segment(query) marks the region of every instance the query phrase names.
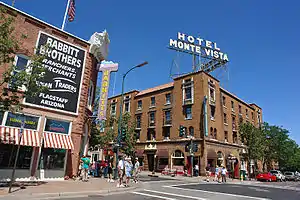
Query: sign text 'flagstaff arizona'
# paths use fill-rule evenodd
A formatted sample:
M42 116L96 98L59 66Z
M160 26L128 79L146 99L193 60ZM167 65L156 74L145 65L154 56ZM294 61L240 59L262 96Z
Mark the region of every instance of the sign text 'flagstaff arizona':
M31 104L38 106L67 112L77 114L78 110L78 104L84 66L86 51L78 46L75 46L43 32L40 32L37 43L37 54L46 56L45 57L42 62L45 69L45 74L39 84L48 88L48 91L41 93L34 97L25 98L25 102Z
M98 71L101 71L102 73L102 79L100 95L99 101L98 114L98 120L100 120L101 121L106 119L106 112L108 95L109 87L110 73L118 70L118 63L114 63L111 61L102 61L101 63L97 65Z
M226 53L221 52L221 50L218 46L217 43L207 40L201 39L203 38L191 36L183 33L178 32L177 39L173 40L174 39L170 39L169 46L169 48L189 53L194 54L198 54L203 57L215 59L227 62L229 61L228 56Z

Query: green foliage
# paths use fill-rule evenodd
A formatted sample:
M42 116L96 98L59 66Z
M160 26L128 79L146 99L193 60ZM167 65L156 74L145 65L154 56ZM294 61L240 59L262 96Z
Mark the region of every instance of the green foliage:
M14 31L15 30L13 26L14 20L13 18L6 15L6 10L2 8L0 10L0 66L6 69L0 81L1 94L0 95L0 110L7 110L16 111L22 108L22 102L23 98L31 97L36 95L41 92L44 92L48 89L38 84L40 79L43 78L45 69L42 64L44 57L39 55L35 55L29 58L30 62L28 66L23 70L16 73L12 73L18 68L13 64L15 56L19 49L19 43L22 39L26 39L26 36L22 34L21 38L16 38ZM21 91L22 87L27 89Z
M126 155L133 155L135 150L136 138L136 134L135 130L136 126L135 120L132 120L132 118L130 114L129 113L125 113L123 116L122 123L121 127L125 130L125 138L122 142L124 143L122 150Z

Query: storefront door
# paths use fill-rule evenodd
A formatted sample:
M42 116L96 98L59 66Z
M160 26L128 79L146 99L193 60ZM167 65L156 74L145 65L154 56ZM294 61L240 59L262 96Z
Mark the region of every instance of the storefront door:
M149 171L153 171L154 169L154 154L147 154L148 163L148 167Z

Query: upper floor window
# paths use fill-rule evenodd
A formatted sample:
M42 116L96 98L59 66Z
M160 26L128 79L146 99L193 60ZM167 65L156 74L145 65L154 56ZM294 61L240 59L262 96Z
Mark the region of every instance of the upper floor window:
M224 138L225 142L228 142L228 131L224 131Z
M165 122L166 124L170 124L171 122L171 112L172 111L169 110L165 111Z
M186 106L185 107L184 109L185 113L185 119L192 119L192 106L190 105Z
M209 89L210 102L215 102L215 89L214 88L210 86Z
M249 118L248 113L248 109L245 110L246 114L246 118Z
M233 115L232 120L232 129L235 130L236 130L236 126L235 117Z
M240 104L239 107L239 114L242 114L242 108Z
M111 115L116 115L116 102L114 99L112 103L111 101Z
M30 61L27 56L25 56L20 54L15 56L14 65L16 66L13 72L12 71L12 75L15 75L20 72L25 70L29 71L29 69L27 68L30 63ZM18 89L25 91L26 90L26 86L22 86L21 88ZM9 84L12 86L16 80L12 79L12 82Z
M155 124L155 112L150 112L149 115L150 126L154 126Z
M189 134L190 136L194 136L194 129L191 125L189 128Z
M215 119L215 106L214 105L210 105L210 109L211 117L210 115L212 121L213 120Z
M151 107L155 106L155 97L151 97L151 106L150 104Z
M254 114L255 113L251 112L251 117L253 121L254 119Z
M90 81L90 84L88 90L88 98L87 105L90 110L92 109L92 105L94 94L94 86L93 81Z
M234 110L234 103L235 102L231 101L231 108L233 112Z
M226 98L223 94L222 99L222 103L225 108L226 106Z
M142 108L142 100L138 100L138 101L137 105L138 103L137 108L139 110L143 109Z
M227 115L228 114L224 113L224 123L227 124L228 123L227 119Z
M194 92L193 87L193 83L192 79L187 79L183 80L182 91L183 89L183 104L189 103L193 103L193 94Z
M237 132L233 132L233 143L237 144L238 142Z
M136 118L136 128L141 128L141 115L137 115Z
M169 93L167 94L166 95L166 104L171 104L171 94Z
M130 96L126 96L124 100L124 111L126 112L130 112Z

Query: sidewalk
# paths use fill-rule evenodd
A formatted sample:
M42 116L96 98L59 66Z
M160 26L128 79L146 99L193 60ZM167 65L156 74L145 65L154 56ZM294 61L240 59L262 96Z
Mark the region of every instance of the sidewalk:
M45 184L37 186L29 186L25 189L13 188L13 193L7 194L8 188L0 188L0 200L12 200L27 199L25 198L32 199L52 199L64 197L86 197L89 195L99 195L112 192L120 192L130 190L134 190L137 186L132 184L131 187L125 188L116 188L117 183L107 183L106 179L100 178L91 178L88 182L76 181L72 180L62 181L57 181L49 182Z

